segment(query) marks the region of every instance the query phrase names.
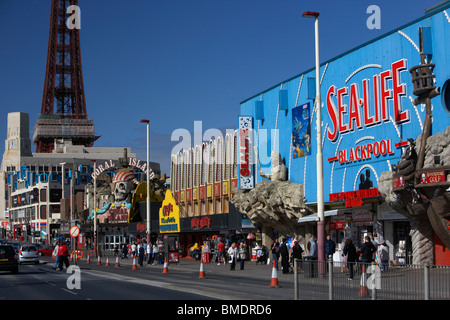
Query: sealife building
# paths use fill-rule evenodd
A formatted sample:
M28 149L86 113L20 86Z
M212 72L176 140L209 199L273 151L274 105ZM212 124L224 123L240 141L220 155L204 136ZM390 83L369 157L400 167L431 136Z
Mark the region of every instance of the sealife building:
M316 157L319 144L323 151L324 219L326 231L337 244L350 237L358 247L366 234L379 243L385 240L390 248L390 259L396 263L428 262L438 264L450 264L450 196L450 41L450 3L448 1L425 11L425 16L320 64L320 84L321 106L316 106L315 67L307 70L270 88L265 89L241 102L238 126L241 156L238 176L240 189L232 201L240 211L248 214L251 220L261 225L267 244L279 236L298 237L305 246L311 235L317 235L317 198ZM286 170L286 178L273 181L270 176L281 170ZM321 107L322 119L320 127L316 126L316 107ZM291 183L290 189L298 193L295 198L280 189ZM317 143L316 136L317 130L321 130L322 140ZM258 197L256 191L265 193L265 197ZM272 157L274 150L279 156Z

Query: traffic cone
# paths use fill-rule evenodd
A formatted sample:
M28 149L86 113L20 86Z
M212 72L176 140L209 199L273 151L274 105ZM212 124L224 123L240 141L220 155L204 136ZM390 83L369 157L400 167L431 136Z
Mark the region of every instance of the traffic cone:
M368 288L366 284L366 278L365 267L363 264L362 268L362 272L360 284L360 289L358 295L358 296L363 297L367 297L368 295L369 297Z
M89 264L90 264L90 256L88 255L86 263Z
M115 267L120 267L119 259L118 255L116 258Z
M73 262L73 254L70 254L70 262Z
M200 269L199 278L206 278L205 273L203 267L203 257L201 260Z
M98 257L97 265L101 265L101 259L99 254Z
M109 259L107 255L106 264L104 265L109 266L110 266L109 261Z
M164 268L163 269L163 273L168 273L168 268L167 257L165 257Z
M276 287L276 288L280 287L278 281L276 266L276 264L274 261L273 265L272 274L271 283L269 287Z
M133 259L133 263L132 270L137 270L138 269L137 266L135 256Z

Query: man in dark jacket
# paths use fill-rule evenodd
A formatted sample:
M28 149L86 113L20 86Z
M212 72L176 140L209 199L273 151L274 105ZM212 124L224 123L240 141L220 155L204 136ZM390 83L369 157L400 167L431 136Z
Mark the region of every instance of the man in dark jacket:
M287 240L288 239L284 238L282 243L280 246L280 250L282 269L282 273L285 274L289 273L289 251L287 247Z
M371 237L367 236L365 237L365 241L361 248L361 261L364 263L371 263L373 260L373 255L376 251L376 249L372 242L371 243L370 238Z
M349 239L345 241L345 245L343 251L343 255L347 257L347 266L349 270L349 280L353 280L353 267L356 261L357 257L356 247L355 247L351 239Z
M334 256L336 245L335 247L335 243L332 239L331 241L331 237L329 234L326 236L325 247L325 251L326 255L325 256L325 260L333 259L332 258L333 254ZM331 255L331 259L330 257Z

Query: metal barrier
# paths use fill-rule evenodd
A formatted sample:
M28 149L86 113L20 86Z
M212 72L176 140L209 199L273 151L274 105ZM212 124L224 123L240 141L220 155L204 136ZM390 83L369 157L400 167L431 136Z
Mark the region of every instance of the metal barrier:
M359 262L355 263L294 259L294 300L301 300L450 300L450 267L444 266L404 265L382 266L374 263L368 264ZM351 269L353 269L353 279L349 278Z

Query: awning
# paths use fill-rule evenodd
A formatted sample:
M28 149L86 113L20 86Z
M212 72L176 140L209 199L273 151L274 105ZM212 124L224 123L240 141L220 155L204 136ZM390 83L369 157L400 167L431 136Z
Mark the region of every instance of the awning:
M300 218L299 217L298 223L310 222L314 222L319 221L319 217L318 217L317 213L316 213ZM330 210L324 212L324 217L332 216L337 215L338 210Z

